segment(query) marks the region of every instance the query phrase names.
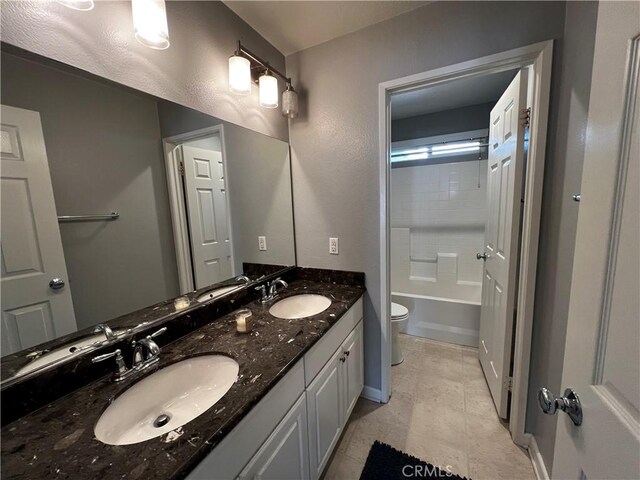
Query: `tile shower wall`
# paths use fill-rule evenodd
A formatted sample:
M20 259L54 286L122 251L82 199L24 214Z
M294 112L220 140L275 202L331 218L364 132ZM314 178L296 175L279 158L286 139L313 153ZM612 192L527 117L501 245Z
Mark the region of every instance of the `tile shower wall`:
M482 284L482 263L475 258L476 253L482 251L486 216L486 160L471 161L391 169L391 218L392 228L409 229L410 245L408 254L410 265L410 280L425 281L425 290L422 294L429 295L429 282L444 282L452 284Z

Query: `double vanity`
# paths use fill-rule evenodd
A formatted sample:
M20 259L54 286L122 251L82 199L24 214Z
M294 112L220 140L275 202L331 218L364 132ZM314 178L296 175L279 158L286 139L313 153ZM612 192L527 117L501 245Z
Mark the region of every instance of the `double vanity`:
M2 478L184 478L195 479L240 478L319 478L363 389L362 297L364 285L362 274L294 268L282 275L283 280L272 298L265 298L262 289L270 281L256 282L203 303L194 302L197 306L135 335L128 348L114 343L89 354L93 365L107 365L112 371L34 411L28 412L2 428ZM242 307L251 311L254 324L250 333L237 333L235 312ZM63 383L71 380L58 374L54 381ZM207 292L194 292L194 301ZM196 326L191 332L185 324Z
M2 256L0 360L1 418L1 475L3 479L226 479L273 478L316 479L321 475L363 388L362 302L364 274L297 267L288 123L284 117L246 112L273 137L175 102L181 87L173 84L169 99L117 83L117 74L104 64L104 78L81 68L70 55L68 64L20 47L23 31L10 43L0 43L0 129L3 140L0 151ZM66 31L85 31L84 16L57 2L14 2L9 6L22 19L54 15ZM242 104L227 103L223 94L213 106L207 93L207 108L226 113ZM136 71L157 80L159 72L144 61ZM94 14L109 17L110 2L97 2Z

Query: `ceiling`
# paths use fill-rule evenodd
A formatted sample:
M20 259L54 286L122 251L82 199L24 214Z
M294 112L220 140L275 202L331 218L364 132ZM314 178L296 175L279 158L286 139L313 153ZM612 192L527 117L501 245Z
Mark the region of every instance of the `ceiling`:
M499 73L455 80L438 85L393 95L391 99L391 107L392 119L399 119L441 111L449 110L466 106L476 105L498 100L517 72L512 70Z
M225 4L280 51L285 55L294 53L391 18L429 3L429 1L404 1L400 0L386 1L244 1L222 0Z

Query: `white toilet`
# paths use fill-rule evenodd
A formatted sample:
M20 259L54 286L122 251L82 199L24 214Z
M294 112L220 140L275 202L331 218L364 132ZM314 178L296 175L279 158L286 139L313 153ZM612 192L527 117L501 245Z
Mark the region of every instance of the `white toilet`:
M392 365L396 365L402 363L404 360L399 342L399 333L404 330L409 318L409 312L407 308L400 304L392 303L391 314L392 338L392 357L391 361Z

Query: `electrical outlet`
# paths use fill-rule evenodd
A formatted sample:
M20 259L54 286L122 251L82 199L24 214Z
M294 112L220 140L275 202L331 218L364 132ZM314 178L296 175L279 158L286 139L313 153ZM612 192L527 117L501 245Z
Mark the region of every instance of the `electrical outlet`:
M264 236L259 236L258 239L259 250L261 251L265 251L267 250L267 246L266 237Z
M338 255L339 253L339 249L338 238L330 238L329 241L329 253L334 255Z

